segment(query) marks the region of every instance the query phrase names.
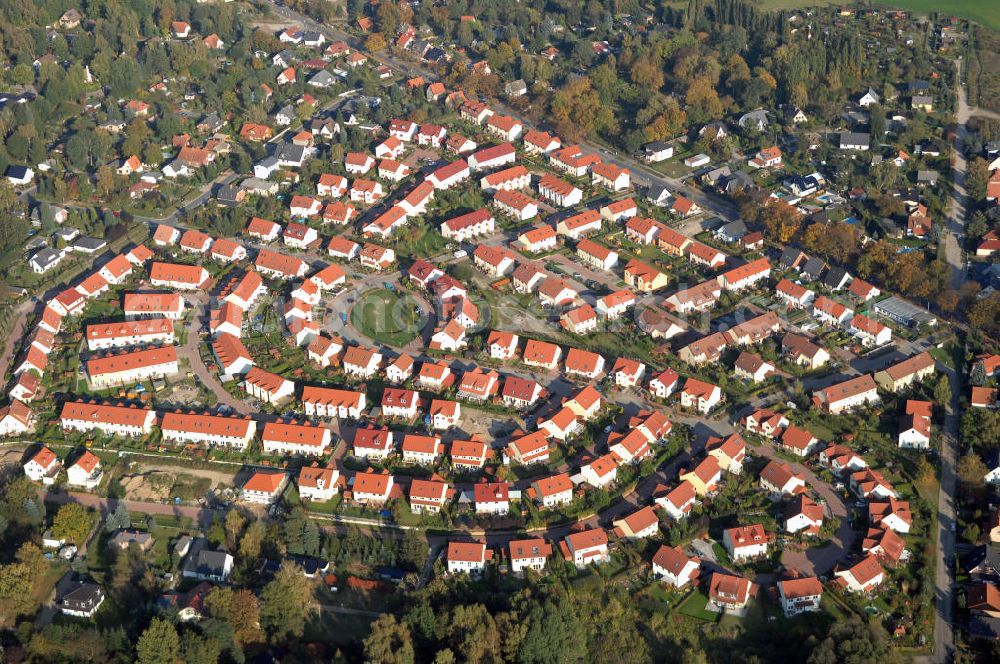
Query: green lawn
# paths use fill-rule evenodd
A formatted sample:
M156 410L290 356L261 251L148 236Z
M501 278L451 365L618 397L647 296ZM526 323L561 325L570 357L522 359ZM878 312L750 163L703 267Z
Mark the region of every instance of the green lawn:
M889 8L896 8L926 15L933 12L944 12L948 14L972 20L996 30L1000 31L1000 4L991 0L952 0L946 4L935 0L895 0L876 4ZM841 0L757 0L757 4L764 10L798 9L835 5L854 6ZM682 0L678 0L667 4L686 7L688 3Z
M351 312L351 324L372 339L391 346L404 346L418 335L421 328L421 316L416 302L413 298L384 289L376 289L363 294L358 300Z
M687 616L706 622L716 622L719 618L719 614L705 608L708 601L707 595L700 591L694 591L677 607L677 611L681 614Z

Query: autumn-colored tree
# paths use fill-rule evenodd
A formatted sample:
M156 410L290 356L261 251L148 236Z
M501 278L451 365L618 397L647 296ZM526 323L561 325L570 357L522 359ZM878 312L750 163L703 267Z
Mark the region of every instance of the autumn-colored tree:
M225 621L233 628L233 640L240 645L262 642L264 637L260 627L260 611L257 599L253 592L247 589L235 590L228 588L217 587L212 590L205 599L205 604L211 616Z
M847 263L855 257L859 248L860 231L853 225L842 223L824 223L818 222L810 225L804 233L803 244L808 250L826 257L839 263Z
M52 533L57 537L80 546L85 542L92 525L91 516L83 506L76 503L69 503L60 507L53 520L52 527Z
M373 32L367 38L365 42L365 48L370 52L376 52L384 50L387 46L386 38L381 33Z
M798 233L802 225L804 218L803 214L785 201L774 199L769 199L757 210L757 217L759 221L765 228L769 236L778 242L787 243Z
M693 118L698 122L717 119L721 118L724 112L724 108L716 90L707 78L698 78L691 82L687 90L685 99Z
M632 66L630 72L630 78L632 82L650 91L658 91L663 87L665 80L664 72L661 65L655 61L651 59L642 58L635 61Z
M554 95L551 104L551 116L558 132L572 141L601 130L610 124L612 117L610 109L602 104L588 77L583 76L570 81Z

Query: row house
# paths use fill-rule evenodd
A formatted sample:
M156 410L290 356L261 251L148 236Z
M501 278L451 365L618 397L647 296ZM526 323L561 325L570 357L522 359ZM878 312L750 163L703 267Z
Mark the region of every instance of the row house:
M162 317L172 320L180 320L183 316L185 304L183 297L179 294L173 293L126 293L123 298L123 311L127 319L153 318Z
M841 326L853 319L854 311L824 295L820 295L815 301L812 308L812 316L821 322L834 326Z
M929 352L925 351L875 373L874 377L877 384L888 392L896 393L935 373L935 361Z
M518 191L510 191L503 189L498 189L490 203L502 212L516 220L522 222L527 221L537 216L539 211L539 203L528 196ZM553 243L551 248L555 248L555 236L554 231L552 235ZM540 251L545 249L529 249L529 251ZM524 237L525 233L518 238Z
M366 399L366 393L340 389L312 386L304 386L300 399L303 404L306 415L311 417L348 418L356 419L360 418L365 409Z
M112 323L100 323L87 325L85 329L88 350L93 351L132 346L147 345L172 345L174 341L174 326L172 320L164 317L137 320Z
M95 389L103 389L116 386L122 386L173 375L179 371L175 346L164 346L92 358L86 361L86 372L90 386Z
M481 209L452 218L442 223L441 233L445 238L459 242L466 241L478 236L490 234L495 231L495 219L487 209Z
M705 244L695 241L691 241L685 244L684 252L691 263L712 269L724 266L726 259L726 255L722 252ZM662 234L659 241L662 246L666 238Z
M752 287L770 276L771 268L769 261L765 258L760 258L723 273L720 278L724 290L737 291Z
M265 403L273 405L279 404L294 397L296 383L277 374L266 371L256 366L250 368L244 377L243 387L247 394Z
M564 147L549 153L549 163L555 168L576 177L582 177L586 175L592 166L601 163L601 159L596 154L585 155L578 145Z
M66 401L63 405L60 415L60 423L63 430L88 432L96 430L110 436L133 437L149 435L156 420L156 414L153 410L131 406L79 401Z
M227 447L244 451L256 433L256 422L248 417L231 417L201 413L168 412L163 414L160 425L164 440L179 443L191 443Z
M681 314L705 311L709 310L716 305L721 295L722 287L717 277L688 288L680 290L666 298L664 302L667 309L674 313Z
M618 253L610 249L588 239L581 239L576 246L576 254L584 263L596 269L606 270L610 270L618 263Z
M463 158L440 167L427 176L426 180L431 183L434 189L443 190L450 188L470 177L471 171L467 162Z
M258 254L255 263L257 271L267 276L282 279L292 279L304 277L309 268L308 264L302 259L266 249L261 249Z
M205 268L200 266L154 262L150 268L150 283L155 286L178 290L203 290L209 279L209 274Z
M509 141L515 140L522 135L523 128L523 124L516 119L510 116L493 114L487 119L485 125L486 131L490 134L502 140Z
M453 468L460 471L473 471L482 469L487 459L492 457L492 450L488 443L478 438L467 440L453 440L450 449L450 457Z
M599 232L603 226L599 211L591 209L571 216L558 222L556 229L557 234L567 237L573 240L578 240L587 234Z
M785 278L784 278L776 285L775 292L776 297L787 305L796 308L805 308L811 305L816 296L815 292Z
M535 130L529 130L524 134L523 141L524 150L529 154L536 155L545 155L553 152L561 147L561 142L559 138L543 131Z
M527 188L531 182L531 174L523 165L517 165L490 174L481 178L480 185L483 190L492 191L513 191ZM472 158L469 159L471 164Z
M875 381L869 373L816 391L814 391L812 399L815 406L831 414L838 414L861 406L879 403L879 398Z
M582 201L582 191L573 185L550 174L544 174L537 184L537 189L540 196L552 203L561 207L571 207L578 204Z
M263 432L261 436L264 452L270 454L281 454L313 456L321 456L325 454L331 442L332 435L330 430L322 426L292 421L288 423L280 422L269 422L265 424Z
M509 143L504 143L498 145L485 148L474 153L468 157L467 162L470 168L475 171L480 171L498 168L516 163L516 151L513 145ZM520 187L512 187L515 188L522 188L530 182L530 174L526 182ZM525 174L528 172L524 169Z

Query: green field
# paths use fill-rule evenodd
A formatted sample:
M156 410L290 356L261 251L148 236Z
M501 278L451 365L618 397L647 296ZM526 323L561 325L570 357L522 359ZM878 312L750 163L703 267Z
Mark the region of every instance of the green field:
M898 0L878 5L889 8L895 8L927 15L933 12L957 16L977 22L994 30L1000 31L1000 3L993 0L952 0L948 3L937 0ZM766 10L795 9L835 5L853 7L852 3L841 0L757 0L758 5ZM687 6L687 2L679 0L670 4Z
M351 312L350 320L352 325L361 332L375 340L388 345L397 347L404 346L418 335L422 326L421 314L416 301L408 296L398 294L387 289L377 289L364 293L358 300Z

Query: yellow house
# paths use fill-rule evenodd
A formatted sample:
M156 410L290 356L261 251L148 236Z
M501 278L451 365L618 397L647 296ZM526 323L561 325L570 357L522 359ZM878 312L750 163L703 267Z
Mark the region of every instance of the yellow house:
M721 478L721 468L718 460L713 456L706 456L693 470L680 474L679 479L681 482L688 481L693 487L697 496L704 496L710 492L715 490Z
M919 381L935 372L935 361L929 352L925 351L875 373L874 378L879 387L887 391L894 393Z
M636 290L644 292L652 292L666 287L669 283L669 277L665 274L645 263L636 259L632 259L626 266L624 272L624 279L629 286Z

